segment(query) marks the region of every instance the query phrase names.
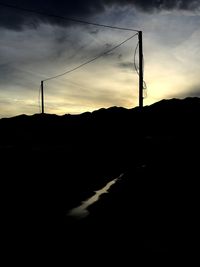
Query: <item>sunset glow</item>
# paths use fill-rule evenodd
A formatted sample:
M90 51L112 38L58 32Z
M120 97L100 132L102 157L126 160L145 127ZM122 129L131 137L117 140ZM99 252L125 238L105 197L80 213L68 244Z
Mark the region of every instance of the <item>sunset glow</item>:
M39 89L41 80L58 74L75 67L109 49L128 38L132 33L80 24L58 25L49 21L37 21L33 20L23 26L18 30L5 24L0 27L1 38L0 45L1 60L0 67L0 117L14 116L22 113L31 114L40 112L39 105L40 98ZM200 41L200 15L199 8L186 10L173 9L156 11L152 10L147 11L124 5L120 5L115 5L107 7L101 12L90 15L90 21L103 22L107 24L139 29L143 31L144 55L145 63L144 76L147 86L147 96L144 100L144 105L148 105L165 98L180 98L188 96L200 96L200 90L199 77L200 69L199 65L200 55L199 45ZM47 113L55 113L61 115L67 113L75 114L98 109L102 107L119 106L130 108L138 106L138 77L134 67L134 52L138 41L136 37L106 56L70 74L45 83L45 108ZM10 17L9 8L3 11ZM136 53L136 64L138 64L138 57Z

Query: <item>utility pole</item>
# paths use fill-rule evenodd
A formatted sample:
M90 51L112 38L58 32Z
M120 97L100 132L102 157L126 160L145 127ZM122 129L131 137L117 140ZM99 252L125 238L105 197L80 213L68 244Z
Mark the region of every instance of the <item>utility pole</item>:
M45 82L41 81L41 100L42 110L42 114L44 114L44 92L43 83Z
M139 46L139 107L142 108L143 106L143 44L142 35L142 31L140 31L138 32Z

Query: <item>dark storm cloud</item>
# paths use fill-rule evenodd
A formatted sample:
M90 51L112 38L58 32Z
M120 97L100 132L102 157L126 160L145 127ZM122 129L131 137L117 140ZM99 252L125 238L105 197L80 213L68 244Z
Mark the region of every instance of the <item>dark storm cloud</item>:
M31 12L26 12L26 10L31 10L35 11L39 13L53 14L63 16L67 16L74 17L72 16L80 17L84 17L89 16L92 14L98 13L104 10L104 6L101 1L83 0L85 1L79 0L58 1L52 0L31 0L27 1L21 0L5 0L0 3L4 3L6 5L0 5L0 15L1 19L0 21L0 25L8 28L19 29L23 26L32 26L36 25L41 21L54 23L61 24L65 23L64 20L46 16L43 16L39 14ZM21 7L25 10L21 10L16 8L13 8L10 6Z
M3 3L21 7L25 9L29 9L44 13L55 14L63 16L83 18L87 19L91 16L104 11L106 7L114 5L123 6L127 6L127 5L135 7L141 10L149 12L153 10L172 9L191 10L195 10L200 7L200 0L83 0L69 0L65 1L47 0L31 0L27 1L23 0L5 0L1 2ZM0 5L0 18L1 16L0 26L8 28L19 29L23 26L35 27L41 21L49 22L54 23L59 23L63 24L65 22L63 20L42 16L29 12L25 12L15 9Z
M154 9L166 9L168 10L173 9L192 10L200 6L199 0L115 0L109 0L106 2L111 2L120 4L121 5L127 4L132 5L134 5L139 8L146 11L150 11Z

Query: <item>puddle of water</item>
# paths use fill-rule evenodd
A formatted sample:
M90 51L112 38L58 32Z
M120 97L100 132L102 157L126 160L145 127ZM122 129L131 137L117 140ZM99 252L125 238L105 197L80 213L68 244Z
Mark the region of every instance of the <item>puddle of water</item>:
M117 180L121 179L124 174L121 174L120 176L107 183L103 188L97 191L95 191L95 195L94 195L81 203L82 204L77 207L72 209L68 212L67 216L70 216L75 218L80 219L87 217L89 214L89 212L87 208L94 203L97 202L102 194L109 193L108 191L112 185L116 183L117 181Z

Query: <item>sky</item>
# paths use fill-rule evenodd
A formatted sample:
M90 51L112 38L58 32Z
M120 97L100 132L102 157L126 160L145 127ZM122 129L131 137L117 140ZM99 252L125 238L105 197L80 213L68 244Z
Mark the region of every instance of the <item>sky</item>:
M180 98L200 96L200 0L89 0L71 0L67 1L41 0L31 0L27 1L19 0L5 0L0 2L0 117L9 117L24 114L30 115L41 112L40 89L41 81L68 71L100 55L116 46L134 34L135 32L119 30L80 23L57 17L73 18L95 23L139 30L143 31L144 73L144 77L147 87L144 91L144 105L149 105L163 99ZM127 108L132 108L138 106L138 76L134 67L134 60L138 67L138 50L135 50L138 42L138 37L136 36L114 50L85 66L65 75L44 82L45 113L52 113L60 115L67 114L75 114L113 106L119 106ZM22 9L10 7L13 5ZM54 15L56 16L48 16L43 14Z

